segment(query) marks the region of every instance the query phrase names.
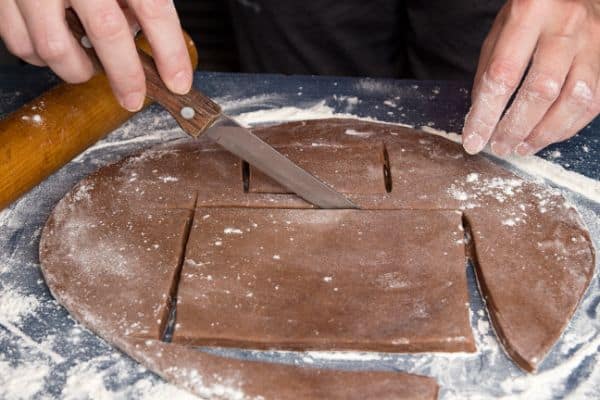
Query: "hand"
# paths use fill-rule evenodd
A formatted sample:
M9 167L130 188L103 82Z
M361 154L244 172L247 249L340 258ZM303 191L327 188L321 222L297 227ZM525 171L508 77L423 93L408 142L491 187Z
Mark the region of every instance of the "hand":
M472 107L466 118L463 133L463 144L467 152L474 154L482 150L490 139L492 152L499 156L506 156L514 152L522 156L534 154L550 144L568 139L584 127L600 113L600 0L509 0L499 13L490 32L483 45L472 93ZM508 101L516 90L514 101L503 116Z
M114 93L123 107L131 111L137 111L142 107L146 89L144 73L135 46L130 27L140 24L150 44L159 72L167 87L175 93L186 94L192 85L192 67L176 11L171 0L0 0L0 36L11 52L29 63L40 66L46 65L67 82L78 83L86 81L91 78L94 72L92 63L68 29L65 18L65 7L72 7L81 20L110 81Z

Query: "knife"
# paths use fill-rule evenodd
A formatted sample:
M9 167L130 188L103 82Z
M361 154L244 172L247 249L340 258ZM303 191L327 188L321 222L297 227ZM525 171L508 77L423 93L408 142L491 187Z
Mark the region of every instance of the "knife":
M233 119L223 113L221 107L200 91L194 88L186 95L178 95L170 92L161 79L153 58L138 48L139 55L146 76L147 96L166 108L185 132L195 138L203 134L233 154L244 160L291 191L317 207L327 209L357 209L357 206L343 195L294 163ZM93 61L96 68L100 69L100 64L81 22L73 10L67 9L66 14L67 22L76 38Z

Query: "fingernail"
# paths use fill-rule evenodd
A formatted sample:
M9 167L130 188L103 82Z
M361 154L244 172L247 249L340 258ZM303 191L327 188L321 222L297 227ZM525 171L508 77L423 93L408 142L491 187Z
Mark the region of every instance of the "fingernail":
M475 154L481 151L485 147L485 143L481 137L477 134L471 134L465 136L463 140L463 146L467 152L467 153L471 154Z
M526 143L520 143L516 148L515 150L518 155L523 156L527 156L533 154L533 148L529 145Z
M191 87L191 79L189 75L186 71L180 71L174 76L171 82L172 88L171 86L172 91L178 94L184 94L188 93Z
M142 92L131 92L124 97L122 101L122 106L126 109L132 112L139 111L143 105L144 97Z
M502 157L504 157L510 154L511 150L509 146L503 142L493 141L491 144L491 149L493 153L497 156Z

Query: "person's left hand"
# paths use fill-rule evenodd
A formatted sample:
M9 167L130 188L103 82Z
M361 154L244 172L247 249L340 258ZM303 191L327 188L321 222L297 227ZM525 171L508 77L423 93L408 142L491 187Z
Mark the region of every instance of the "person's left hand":
M600 0L509 0L499 13L490 32L483 45L472 93L472 107L466 118L463 133L463 144L466 151L472 154L480 152L489 141L493 153L499 156L506 156L514 152L520 155L530 155L553 143L565 140L573 136L600 113ZM516 90L514 101L503 115L509 100Z

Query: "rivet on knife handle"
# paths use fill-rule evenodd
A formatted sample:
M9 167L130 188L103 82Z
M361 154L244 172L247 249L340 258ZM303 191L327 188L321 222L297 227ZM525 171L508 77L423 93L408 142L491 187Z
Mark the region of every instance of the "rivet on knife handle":
M192 89L187 95L178 95L171 92L165 85L161 79L154 60L142 50L138 48L138 53L146 76L147 96L161 105L172 115L184 131L192 136L197 137L218 118L221 113L221 107L198 90ZM82 24L75 12L70 9L66 9L66 20L72 32L83 48L90 57L96 69L101 70L101 65Z
M147 96L160 104L168 110L176 120L183 130L192 136L197 137L218 118L221 113L221 109L219 105L214 102L198 90L192 89L187 95L177 95L170 92L161 79L159 75L158 71L152 58L143 52L138 50L144 71L146 76L147 92Z

